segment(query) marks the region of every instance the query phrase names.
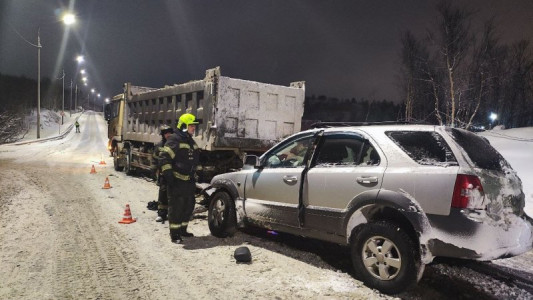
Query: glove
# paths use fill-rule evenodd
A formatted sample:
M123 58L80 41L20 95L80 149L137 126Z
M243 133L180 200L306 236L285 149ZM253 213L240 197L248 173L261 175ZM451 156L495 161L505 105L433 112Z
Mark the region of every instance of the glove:
M165 180L167 184L170 184L174 179L173 171L170 169L163 171L163 177Z

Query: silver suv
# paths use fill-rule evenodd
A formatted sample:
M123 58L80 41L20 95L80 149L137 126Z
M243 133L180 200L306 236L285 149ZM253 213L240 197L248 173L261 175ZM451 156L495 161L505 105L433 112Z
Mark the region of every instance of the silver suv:
M358 278L368 286L390 294L399 293L416 283L421 277L425 266L438 256L483 260L489 260L517 255L531 249L533 240L531 219L524 214L524 196L521 182L516 173L499 153L483 138L465 130L432 125L372 125L374 126L329 127L317 128L295 134L276 145L260 157L247 156L244 169L237 172L222 174L213 178L211 186L215 189L210 198L208 217L209 229L214 236L223 237L233 234L237 228L248 224L349 246L354 267Z

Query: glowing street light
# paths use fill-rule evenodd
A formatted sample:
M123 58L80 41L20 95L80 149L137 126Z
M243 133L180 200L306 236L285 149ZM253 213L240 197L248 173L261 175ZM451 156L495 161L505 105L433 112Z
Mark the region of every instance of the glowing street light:
M489 116L490 121L491 120L490 122L489 129L493 126L493 124L497 118L499 116L496 113L492 112L491 112Z
M76 61L81 64L82 63L84 62L84 56L80 55L79 54L76 58Z
M41 59L40 58L40 53L42 46L40 40L40 26L37 31L37 45L31 44L31 45L37 48L37 62L38 66L37 77L37 87L38 91L37 96L37 129L36 138L39 139L40 137L40 125L41 127L40 118L40 106L41 88L40 63ZM72 14L65 14L62 19L66 26L72 25L75 21L75 16Z
M86 73L85 69L81 69L83 70L80 70L80 74L84 75Z
M75 23L76 22L76 18L74 14L70 13L65 13L62 18L63 23L66 25L71 25Z
M103 104L102 109L102 111L105 115L105 105L109 103L109 98L105 98Z

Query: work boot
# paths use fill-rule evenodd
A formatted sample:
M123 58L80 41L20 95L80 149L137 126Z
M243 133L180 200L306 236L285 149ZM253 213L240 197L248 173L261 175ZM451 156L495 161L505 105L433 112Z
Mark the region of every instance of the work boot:
M184 228L180 231L180 235L184 237L193 237L194 235L193 233L187 232L186 228Z
M157 222L163 222L165 219L163 217L159 216L156 216L158 217L154 220Z
M182 239L180 235L178 234L170 234L172 244L173 243L178 244L182 243L183 240Z

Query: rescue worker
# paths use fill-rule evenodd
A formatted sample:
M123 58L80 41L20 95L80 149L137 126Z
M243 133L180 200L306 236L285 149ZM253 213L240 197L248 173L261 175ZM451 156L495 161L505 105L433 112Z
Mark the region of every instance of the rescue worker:
M187 112L179 117L177 126L178 130L168 137L167 141L161 152L161 170L166 181L168 194L168 215L170 235L172 243L182 243L182 237L192 237L192 233L187 232L187 227L193 211L195 203L195 174L199 159L199 148L193 139L193 135L196 129L197 122L195 116Z
M156 219L156 222L163 222L167 220L168 206L167 188L167 184L165 180L161 171L160 158L161 151L165 144L169 136L173 133L173 129L167 125L162 125L160 128L160 132L162 139L160 142L155 145L153 153L153 164L154 168L153 171L155 172L157 180L157 184L159 187L157 212L158 216Z
M80 125L77 120L75 123L76 131L76 133L80 133L80 129L79 128Z

